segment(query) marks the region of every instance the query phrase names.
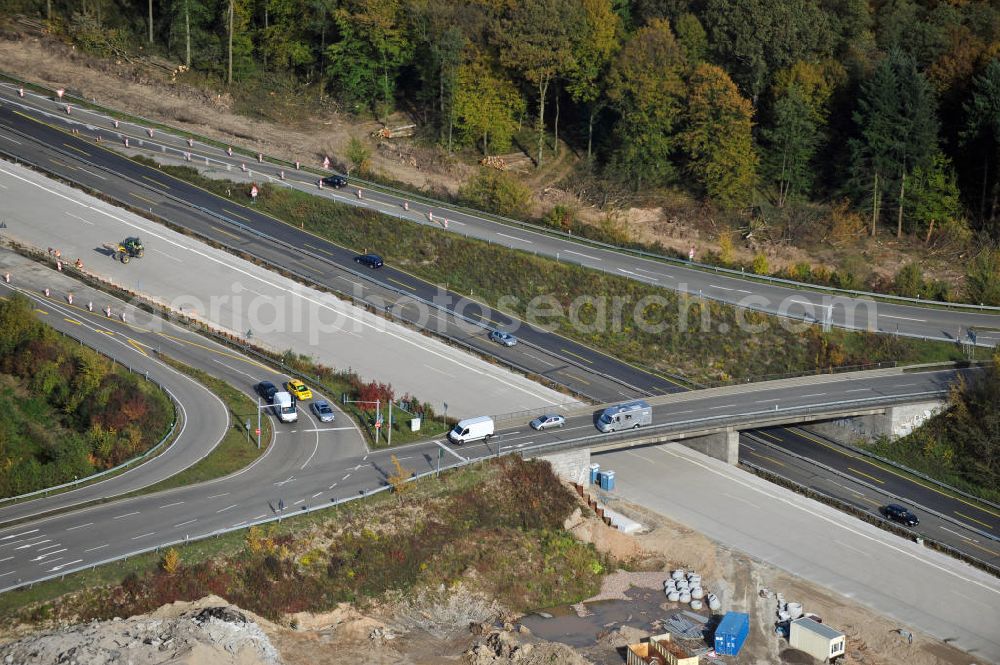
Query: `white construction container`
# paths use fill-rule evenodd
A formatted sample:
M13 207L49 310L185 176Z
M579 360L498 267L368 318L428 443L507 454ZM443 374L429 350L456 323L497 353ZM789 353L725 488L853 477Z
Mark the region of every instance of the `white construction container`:
M803 617L790 622L789 646L806 652L821 662L826 662L845 653L845 634L807 617Z

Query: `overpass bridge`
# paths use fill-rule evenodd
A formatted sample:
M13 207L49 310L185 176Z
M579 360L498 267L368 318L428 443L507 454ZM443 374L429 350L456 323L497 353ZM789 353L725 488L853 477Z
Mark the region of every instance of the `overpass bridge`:
M566 476L582 478L590 451L603 451L679 441L695 449L732 464L738 463L739 433L746 430L849 418L856 422L854 429L870 436L896 436L906 433L942 408L952 384L962 375L971 376L981 370L974 368L910 370L895 368L839 375L813 375L760 383L744 384L660 396L647 399L653 410L653 425L607 434L600 433L596 428L596 419L606 405L564 412L567 420L563 428L541 432L534 431L526 424L533 417L553 410L543 409L496 416L497 443L475 444L491 448L496 454L510 452L550 458ZM586 450L587 455L553 455Z

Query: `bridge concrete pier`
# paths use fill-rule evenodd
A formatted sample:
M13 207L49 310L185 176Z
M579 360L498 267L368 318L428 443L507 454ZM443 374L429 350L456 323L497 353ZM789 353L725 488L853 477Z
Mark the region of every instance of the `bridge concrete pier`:
M739 431L730 428L724 431L701 436L686 438L679 441L685 446L709 456L736 466L739 462Z
M810 424L808 428L839 442L850 444L860 441L871 442L883 437L895 439L908 435L932 417L945 409L948 403L943 400L930 400L924 402L886 407L884 413L840 418L835 420L823 421Z
M555 474L561 479L570 482L585 485L589 484L589 468L591 463L590 448L569 450L540 456L536 459L548 461L551 465Z

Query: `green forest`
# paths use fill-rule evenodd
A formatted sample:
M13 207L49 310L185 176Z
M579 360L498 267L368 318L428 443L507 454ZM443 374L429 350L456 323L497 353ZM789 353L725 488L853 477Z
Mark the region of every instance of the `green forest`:
M985 370L981 378L955 384L950 395L948 409L908 436L894 441L881 440L871 446L874 451L897 460L915 469L945 482L993 501L1000 500L1000 365L1000 353L994 355L994 364Z
M514 140L541 165L563 144L582 154L598 180L637 189L681 188L721 209L800 211L807 202L845 201L863 216L866 232L928 237L939 234L1000 240L1000 6L981 0L363 0L7 0L7 9L47 20L51 29L89 51L113 56L145 50L186 64L194 73L227 85L316 91L346 113L381 118L399 109L418 119L424 139L452 149L463 145L487 154L507 151Z
M157 386L121 368L103 356L63 336L37 319L29 301L20 295L0 301L0 497L12 496L70 481L115 466L153 447L166 433L175 415L168 396Z

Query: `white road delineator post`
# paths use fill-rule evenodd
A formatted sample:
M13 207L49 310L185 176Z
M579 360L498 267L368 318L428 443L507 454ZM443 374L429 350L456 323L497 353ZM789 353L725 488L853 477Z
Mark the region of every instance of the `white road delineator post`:
M295 163L295 168L296 170L300 170L300 163L301 162L297 161Z
M233 153L231 147L227 147L227 151L226 151L228 156L231 157Z
M119 127L119 122L116 118L113 122L114 123L114 127L117 128Z
M92 301L88 301L87 306L88 312L93 312L93 305Z
M73 295L72 293L68 293L67 296L67 300L68 304L72 305L73 303Z
M50 289L46 287L43 291L45 297L49 297L50 295Z
M403 204L403 208L405 211L409 211L409 205L408 201L404 201Z
M21 86L18 90L19 97L22 97L22 99L25 95L24 88L22 87Z
M9 284L11 281L11 276L9 272L5 272L4 275L4 281Z
M319 189L323 189L323 182L321 177L317 182L318 186Z
M263 157L262 153L258 153L258 161L259 163L263 163Z
M65 110L67 114L71 114L72 109L71 105L66 104L68 105L65 106Z
M154 134L154 132L153 128L147 128L148 137L153 138Z
M241 168L242 172L246 173L247 172L247 168L245 164L246 163L241 163Z
M188 138L187 141L189 147L193 147L193 140L192 138Z
M330 162L329 158L325 155L323 162L323 168L325 169L329 169L330 167Z
M128 137L124 137L124 146L127 148L129 145L129 141Z

